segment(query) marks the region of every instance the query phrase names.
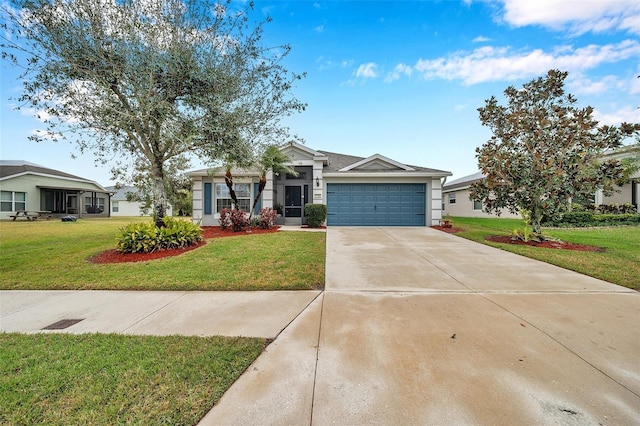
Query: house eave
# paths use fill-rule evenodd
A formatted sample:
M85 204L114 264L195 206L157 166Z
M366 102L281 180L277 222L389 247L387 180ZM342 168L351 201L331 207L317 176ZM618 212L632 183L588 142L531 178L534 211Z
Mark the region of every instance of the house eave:
M97 186L101 191L108 192L108 190L104 189L100 184L94 181L87 179L78 179L50 174L40 173L27 171L0 178L0 180L6 180L20 177L29 175L38 176L73 182L83 183L90 184Z
M447 176L451 176L452 174L448 172L332 172L326 173L322 173L324 178L339 178L352 177L391 178L441 178Z

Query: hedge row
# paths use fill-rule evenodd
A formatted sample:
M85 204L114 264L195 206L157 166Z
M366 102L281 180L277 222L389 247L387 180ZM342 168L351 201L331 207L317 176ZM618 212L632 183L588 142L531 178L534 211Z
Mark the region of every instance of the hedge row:
M628 225L640 225L640 214L598 214L588 211L573 211L563 215L562 219L558 222L548 223L544 225L560 227L580 227L603 226Z

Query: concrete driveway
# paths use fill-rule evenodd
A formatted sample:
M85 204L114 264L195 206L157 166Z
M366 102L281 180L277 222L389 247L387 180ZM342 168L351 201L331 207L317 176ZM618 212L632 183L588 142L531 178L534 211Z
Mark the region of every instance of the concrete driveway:
M436 424L516 424L621 425L640 424L640 293L427 228L361 228L338 227L327 230L327 268L325 293L318 297L287 327L203 420L201 424L285 425Z

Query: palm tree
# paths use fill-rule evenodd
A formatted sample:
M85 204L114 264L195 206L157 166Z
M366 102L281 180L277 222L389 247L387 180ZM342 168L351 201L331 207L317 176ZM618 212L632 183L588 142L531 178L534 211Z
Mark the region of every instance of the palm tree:
M261 173L258 187L258 191L254 199L251 209L251 214L252 216L256 206L267 183L267 174L270 170L274 173L286 173L294 176L298 176L298 173L295 168L286 163L291 163L291 158L286 154L281 151L276 145L270 145L265 150L258 163Z

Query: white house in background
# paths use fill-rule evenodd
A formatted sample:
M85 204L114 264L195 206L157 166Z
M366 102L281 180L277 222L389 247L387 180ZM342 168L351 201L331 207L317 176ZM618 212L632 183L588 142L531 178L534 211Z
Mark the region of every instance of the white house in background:
M266 187L256 208L281 206L285 224L300 225L304 223L304 205L308 203L326 204L328 209L327 226L427 226L439 224L442 216L441 181L451 172L404 164L379 154L365 158L317 150L291 141L279 148L289 156L298 176L268 173ZM193 179L193 219L208 227L218 225L220 209L231 206L229 192L224 180L225 168L193 170L187 174ZM249 211L258 189L259 173L255 170L233 170L234 186L242 210Z
M480 172L453 180L444 184L442 189L444 214L448 214L452 216L471 217L497 217L482 211L482 203L474 201L470 198L470 186L475 182L482 179L484 175ZM639 200L640 202L640 169L631 176L631 181L622 186L617 188L619 192L616 192L610 196L604 196L601 191L596 192L594 201L597 205L614 203L621 204L629 203L634 205L640 213ZM607 153L602 156L603 159L618 159L638 157L639 153L639 147L631 146ZM511 218L517 218L519 215L511 213L504 208L500 217Z
M109 208L110 192L94 181L36 164L20 160L0 160L0 219L9 219L17 210L38 211L46 211L57 217L72 215L79 217L109 217Z
M616 187L619 192L615 192L610 196L604 196L602 192L598 191L595 196L595 204L599 205L612 203L623 204L629 203L635 206L637 211L640 213L640 170L637 170L631 177L631 181L622 186ZM607 153L603 157L603 159L616 159L621 160L625 158L639 158L640 150L637 146L630 146Z
M476 173L453 180L444 184L442 189L443 199L443 208L444 214L462 217L498 217L497 215L484 212L482 202L472 200L470 196L470 186L475 182L484 178L482 172L476 172ZM507 209L503 209L499 217L504 218L520 218L519 214L513 214Z
M142 208L143 204L142 202L137 201L130 201L131 196L135 200L139 193L138 189L133 186L124 186L119 188L115 186L104 187L115 194L111 198L111 216L117 217L120 216L150 216L151 210L145 213ZM169 204L166 211L167 216L172 216L172 209Z

